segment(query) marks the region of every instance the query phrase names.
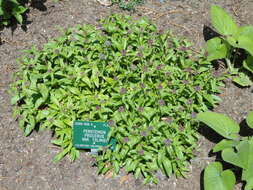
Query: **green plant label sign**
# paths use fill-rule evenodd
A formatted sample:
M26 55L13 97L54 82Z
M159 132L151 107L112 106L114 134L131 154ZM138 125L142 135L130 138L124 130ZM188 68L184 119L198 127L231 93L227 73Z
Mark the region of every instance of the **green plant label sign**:
M82 149L97 149L104 146L111 144L111 149L115 148L116 143L115 139L111 139L109 142L107 139L108 134L110 130L110 129L107 122L101 122L81 121L78 120L73 122L73 144L75 148Z

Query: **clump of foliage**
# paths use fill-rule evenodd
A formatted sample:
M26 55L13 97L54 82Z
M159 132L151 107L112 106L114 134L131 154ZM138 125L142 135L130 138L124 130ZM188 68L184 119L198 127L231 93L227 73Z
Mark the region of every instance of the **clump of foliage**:
M16 19L18 23L22 24L23 20L22 14L28 9L22 4L21 4L19 0L0 0L0 27L8 25L10 22L11 18L15 18Z
M68 153L72 161L79 156L79 152L72 145L72 125L74 120L107 121L111 127L110 136L117 140L115 151L105 146L96 159L99 172L103 174L112 170L116 175L123 166L127 172L133 172L136 178L143 175L146 182L157 182L156 172L160 170L169 177L173 172L176 176L182 176L187 170L188 161L194 156L193 151L197 144L197 123L194 119L196 113L212 108L220 100L215 94L219 93L219 88L222 84L222 76L212 74L212 64L200 55L194 56L187 41L177 39L169 32L162 32L146 19L133 20L130 16L113 15L101 21L101 26L97 28L91 25L80 26L67 30L63 36L45 45L44 49L40 50L34 48L27 51L28 55L20 61L21 65L20 69L16 74L16 79L12 86L12 104L16 105L14 109L14 115L18 118L20 127L24 130L25 135L29 135L34 130L42 130L46 128L52 130L55 138L52 142L62 147L63 151L56 156L54 160L59 160Z
M142 2L143 4L143 0L112 0L113 5L114 4L118 4L119 7L123 9L131 11L132 9L133 11L136 6L141 4Z
M252 85L252 81L250 80L250 76L252 76L253 70L253 26L248 25L239 27L235 22L232 17L221 8L219 6L213 5L211 8L211 18L212 24L216 30L220 35L220 36L211 39L207 41L208 60L210 61L220 59L225 59L231 74L234 75L233 81L243 87ZM242 55L238 53L240 49L245 50L246 58L240 66L239 69L234 67L237 63L238 59L242 59Z
M242 173L241 180L246 181L245 190L252 190L253 188L253 136L243 137L239 136L240 126L236 122L225 115L213 112L204 112L197 115L197 120L201 121L225 138L213 147L213 152L221 152L221 156L224 161L229 163L235 166L234 170L237 167L241 168ZM236 178L233 172L229 169L223 171L221 162L213 162L206 167L204 174L204 186L205 190L214 190L212 189L221 190L232 190L236 182ZM246 122L249 127L253 129L253 111L251 111L246 118Z

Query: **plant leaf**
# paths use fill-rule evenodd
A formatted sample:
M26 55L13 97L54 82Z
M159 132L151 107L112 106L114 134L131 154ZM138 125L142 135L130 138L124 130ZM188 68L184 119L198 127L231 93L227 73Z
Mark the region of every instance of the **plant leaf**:
M30 135L33 130L35 126L35 120L34 116L30 115L28 117L28 121L29 121L28 125L26 125L24 133L25 137L26 136Z
M11 105L13 105L17 103L20 99L20 96L18 94L14 96L11 98Z
M202 112L197 115L197 120L198 120L204 123L214 130L219 134L226 138L231 139L236 139L238 136L237 132L238 133L240 129L239 125L233 120L231 119L227 116L219 113L211 112Z
M224 36L236 34L238 31L238 27L237 25L229 14L225 12L222 8L216 5L212 5L211 8L211 17L212 25L214 26L218 33L222 34L220 35L226 35Z
M252 111L250 112L249 112L246 118L247 125L251 128L253 129L253 111Z
M241 72L239 74L239 76L238 76L234 78L233 77L233 82L234 82L239 85L243 87L251 86L252 84L252 82L249 77L245 74Z
M40 84L39 86L38 84L39 90L44 99L46 99L48 97L49 93L49 91L46 85L44 84Z
M92 74L91 79L94 83L97 88L99 87L99 76L98 78L99 71L97 67L95 66L93 66L92 70Z
M247 25L249 26L241 26L239 29L239 35L243 35L249 37L252 41L253 39L253 26Z
M218 152L223 150L227 148L231 148L235 146L239 143L239 141L231 140L223 139L223 140L219 142L219 143L214 146L212 150L214 151L212 152Z
M141 169L138 167L134 172L134 176L136 179L140 176L141 172Z
M116 160L115 160L112 162L114 167L114 171L117 175L119 173L120 167L119 162Z
M233 36L227 36L226 40L227 40L229 44L235 47L244 49L250 53L252 57L253 55L253 41L250 36L245 35L241 35L237 34Z
M246 190L252 190L253 186L253 174L252 176L253 166L252 161L248 163L250 164L248 168L249 169L243 169L242 172L242 180L246 181L246 185L244 189L244 190L248 189Z
M243 61L243 67L252 73L253 73L253 56L248 55L246 60Z
M214 38L213 38L207 41L207 45L208 57L207 57L209 61L213 61L213 60L225 58L227 55L227 48L225 44L224 44L220 38L216 37Z
M241 141L236 147L236 153L235 150L232 148L228 148L222 151L222 156L223 160L229 163L233 164L242 168L247 169L248 167L248 162L250 155L251 157L249 150L249 142L247 141Z
M146 119L150 121L151 119L156 113L154 109L150 107L145 107L143 112L141 113Z
M167 177L170 177L172 173L172 166L170 160L168 158L164 157L162 161L162 164Z
M79 89L75 87L70 87L68 88L70 92L76 95L79 95L80 93Z
M234 188L235 184L236 181L235 176L231 170L225 170L223 171L221 163L217 162L213 162L207 166L204 172L204 189L207 190L231 190Z
M61 160L68 152L68 149L67 148L65 149L61 152L56 155L53 159L53 162L57 162Z
M237 40L238 40L237 47L247 50L251 55L252 57L253 55L253 40L249 37L245 35L240 35Z
M23 13L27 10L25 7L21 6L17 6L12 9L12 14L17 20L19 24L22 24L23 21L22 14Z
M247 182L245 186L244 190L252 190L253 188L253 177L252 177L248 180L247 181ZM251 172L252 172L252 171L251 170Z
M253 186L253 177L252 173L253 169L253 157L250 153L249 155L248 165L247 169L243 169L242 172L242 180L245 180L246 182L245 190L252 190ZM249 144L249 152L252 153L253 151L253 139L252 136L248 142Z

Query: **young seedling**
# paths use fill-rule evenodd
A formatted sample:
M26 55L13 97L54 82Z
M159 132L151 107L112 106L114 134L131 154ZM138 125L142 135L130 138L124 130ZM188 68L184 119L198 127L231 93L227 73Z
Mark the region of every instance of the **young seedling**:
M229 72L233 75L233 81L243 87L252 85L252 81L250 80L250 76L252 76L253 70L253 26L248 25L244 26L238 26L231 16L227 13L220 7L212 4L211 11L211 20L213 26L220 35L219 37L215 37L207 41L208 60L211 61L219 59L225 59L228 67ZM238 57L238 53L239 49L245 50L247 58L243 62L239 69L235 68L236 60L243 58ZM252 75L248 75L245 71L249 72Z
M244 190L252 190L253 188L253 136L244 137L240 137L239 134L240 127L236 122L225 115L213 112L202 112L197 115L197 120L198 120L204 123L209 127L225 138L213 147L213 152L217 152L221 151L221 155L223 160L237 167L241 168L242 172L241 180L246 182ZM204 186L205 190L214 190L212 189L221 190L233 190L236 181L234 173L229 169L222 172L222 166L220 162L215 162L208 165L204 173ZM250 111L246 118L246 122L249 127L253 129L253 111Z

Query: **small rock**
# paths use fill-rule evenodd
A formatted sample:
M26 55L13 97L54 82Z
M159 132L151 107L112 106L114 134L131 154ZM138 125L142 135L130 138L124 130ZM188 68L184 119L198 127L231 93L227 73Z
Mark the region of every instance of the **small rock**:
M97 0L101 5L106 6L111 6L112 4L111 0Z

